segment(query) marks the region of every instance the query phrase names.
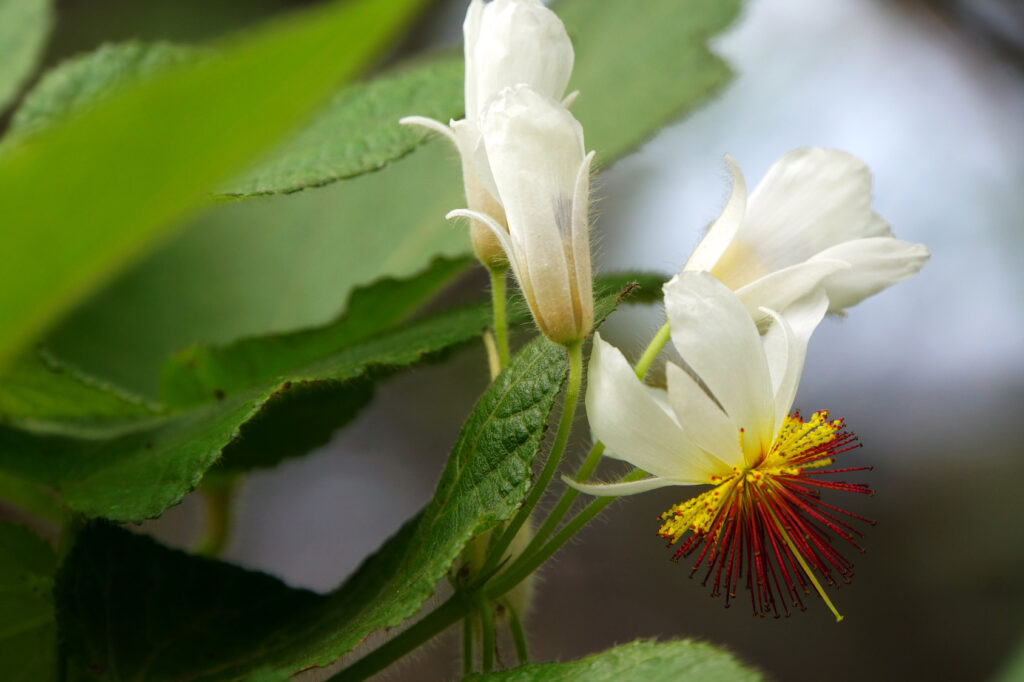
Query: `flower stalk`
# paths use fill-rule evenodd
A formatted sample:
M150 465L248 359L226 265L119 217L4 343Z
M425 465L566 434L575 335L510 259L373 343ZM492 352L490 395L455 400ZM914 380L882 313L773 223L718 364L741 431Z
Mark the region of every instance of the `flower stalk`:
M507 269L489 268L492 295L493 321L493 330L497 352L499 370L504 368L509 364L510 354L508 336L506 279Z

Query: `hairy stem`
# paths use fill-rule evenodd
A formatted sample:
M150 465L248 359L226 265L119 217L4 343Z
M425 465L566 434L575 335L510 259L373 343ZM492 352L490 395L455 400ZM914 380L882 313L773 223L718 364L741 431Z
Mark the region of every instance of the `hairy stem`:
M634 368L637 378L643 379L649 370L654 360L667 343L670 338L670 327L667 320L662 327L658 330Z
M489 269L491 283L494 330L500 368L502 369L508 365L510 357L508 334L506 287L506 270Z
M494 616L492 607L488 599L482 596L478 600L478 605L480 617L482 634L481 641L481 660L482 672L487 673L492 672L494 665L495 637Z
M570 487L565 490L551 513L545 520L523 553L524 558L535 552L557 527L579 495L578 491ZM642 380L650 368L654 360L666 344L670 337L670 328L667 321L656 333L642 355L635 368L636 376ZM604 444L598 441L593 446L574 478L579 482L587 480L596 468L605 449Z
M379 672L457 622L472 611L476 605L468 594L457 592L443 604L406 630L341 671L328 682L360 682Z
M502 598L500 602L505 609L508 617L508 627L514 644L518 665L524 665L529 663L528 645L523 625L516 611L510 601L506 598Z
M472 618L468 615L463 619L462 630L462 671L464 678L473 672L474 658L474 638Z
M498 575L484 587L485 593L494 598L505 593L534 572L564 545L573 536L606 507L617 499L617 497L600 497L588 504L574 517L549 541L541 549L530 555L522 555L519 561ZM644 471L634 470L620 480L620 482L629 482L641 479L648 474Z

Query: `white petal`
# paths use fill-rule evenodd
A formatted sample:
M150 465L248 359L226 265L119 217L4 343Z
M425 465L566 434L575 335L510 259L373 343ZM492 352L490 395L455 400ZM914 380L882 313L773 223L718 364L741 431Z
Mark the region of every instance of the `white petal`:
M569 249L573 262L570 279L574 289L574 305L579 304L579 325L581 329L589 331L593 324L593 300L591 255L589 235L590 183L590 171L595 152L591 151L584 159L578 170L573 200Z
M479 37L473 49L476 85L475 95L477 108L473 113L467 112L467 117L471 118L480 114L488 99L506 87L522 83L529 85L539 92L557 100L563 96L573 67L574 54L571 42L560 19L538 0L495 0L484 7Z
M465 68L465 114L467 118L475 117L479 108L484 103L479 100L477 90L479 68L475 54L479 40L484 9L484 0L471 0L463 25Z
M704 382L732 420L743 432L743 452L748 463L757 462L770 447L773 439L774 403L769 373L757 328L739 298L712 275L705 272L681 272L665 285L665 303L673 342L684 360Z
M461 217L477 221L488 228L501 245L517 279L519 278L519 268L514 249L508 234L501 225L492 216L476 211L465 209L455 209L446 214L446 219L450 221L454 218Z
M823 289L819 288L789 306L783 316L769 309L762 309L775 320L763 338L763 342L771 376L775 403L775 418L774 431L777 432L784 418L791 410L805 362L807 344L811 335L824 316L828 307L828 298Z
M596 496L623 496L637 494L664 487L675 485L686 485L684 484L657 477L653 477L630 482L603 484L597 484L579 483L564 475L562 480L568 485L584 493Z
M684 270L699 271L711 271L732 241L745 214L747 196L745 180L740 169L731 156L726 155L725 159L732 176L733 182L729 198L719 217L712 223L704 237L697 246L685 265Z
M815 256L813 260L838 259L848 262L852 266L849 270L838 272L825 279L823 283L829 296L831 312L839 312L892 285L909 278L918 272L931 255L924 245L905 242L889 237L875 237L849 241L826 250Z
M437 120L426 117L416 116L408 116L400 119L399 122L401 125L422 127L430 131L440 133L456 146L456 148L461 150L458 140L453 132L452 128Z
M581 166L585 159L582 128L572 115L556 101L539 93L524 85L504 89L488 106L480 124L487 156L498 194L505 211L513 246L520 262L520 273L528 283L523 286L533 292L538 307L531 306L542 330L574 328L573 316L581 309L573 304L572 295L579 288L569 280L578 278L575 267L570 272L567 247L571 249L573 229L573 208Z
M814 259L773 272L750 283L736 290L736 294L744 304L748 312L755 321L762 319L761 308L767 308L777 311L785 311L790 304L812 292L820 286L824 280L835 273L849 270L851 266L847 262L834 259Z
M606 456L624 460L656 476L693 483L708 482L717 471L707 456L690 440L670 414L663 409L638 378L620 351L595 334L589 367L586 400L587 415L594 436L606 445Z
M724 411L694 379L690 374L672 362L667 362L666 367L669 402L677 419L697 445L722 462L725 474L734 466L743 466L744 456L740 444L738 427Z
M731 288L736 289L770 272L799 263L832 246L849 240L891 234L888 225L871 210L871 174L867 167L856 157L841 151L815 148L790 151L775 163L749 197L745 217L735 239L713 272Z
M462 157L464 178L468 172L472 172L475 177L475 183L484 188L496 202L501 203L497 188L495 184L485 146L480 129L476 122L465 119L451 122L451 128L454 134L458 148Z

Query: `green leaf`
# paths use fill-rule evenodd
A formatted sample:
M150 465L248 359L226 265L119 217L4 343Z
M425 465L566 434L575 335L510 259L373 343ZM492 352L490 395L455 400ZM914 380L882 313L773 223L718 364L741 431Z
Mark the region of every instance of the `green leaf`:
M5 523L0 525L0 658L5 682L45 682L56 679L57 641L52 592L56 558L53 549L42 539L24 527Z
M163 368L161 397L165 404L174 407L188 406L260 385L323 359L393 327L416 311L469 266L470 258L436 260L425 272L407 280L383 279L369 286L354 290L346 307L346 313L329 325L296 332L247 338L225 346L193 346L177 353ZM467 333L474 335L480 331L473 322L467 329Z
M69 662L71 680L141 681L182 680L243 680L247 673L259 671L267 654L284 644L290 636L287 629L294 614L316 609L324 599L311 592L289 588L270 576L162 547L148 537L136 535L106 523L83 527L57 573L55 592L61 636Z
M437 139L384 169L310 192L231 203L206 214L162 250L143 262L69 318L49 340L54 352L74 364L146 396L156 397L160 365L172 352L195 343L222 344L244 337L323 325L338 316L351 289L384 277L410 277L423 270L435 256L455 257L471 252L465 225L445 222L445 213L464 204L458 156L447 141ZM736 0L650 0L643 12L631 11L628 3L568 0L558 6L578 46L573 87L585 88L573 109L586 126L586 141L605 164L655 133L667 118L705 99L729 77L725 65L706 51L705 40L736 13ZM408 114L430 113L409 109Z
M10 144L13 140L37 132L111 93L120 87L169 67L183 65L195 60L202 52L196 49L162 42L149 44L129 42L115 45L106 44L91 53L71 59L44 74L38 83L24 98L14 114L4 142Z
M595 298L601 300L613 294L621 294L629 304L649 304L659 302L663 299L662 287L672 277L663 273L640 271L625 271L605 274L596 278L594 284Z
M531 466L554 402L567 373L565 350L541 338L526 346L481 397L462 430L430 504L366 561L340 589L326 596L290 589L266 576L164 548L149 539L101 523L81 531L58 576L57 595L63 637L72 660L80 670L103 670L104 680L236 680L259 668L285 673L328 664L348 652L373 631L399 624L418 611L469 539L512 515L528 489Z
M642 12L629 2L604 2L596 4L591 0L564 0L555 7L569 30L576 52L576 61L569 87L581 93L572 110L583 126L588 149L597 149L597 163L602 166L620 157L654 135L659 129L706 100L729 81L732 73L727 64L708 50L707 40L727 27L737 16L742 0L654 0L645 2Z
M3 67L0 71L0 112L7 107L34 69L40 57L52 23L52 9L50 0L0 0L0 63Z
M57 494L40 485L0 472L0 500L6 503L50 522L55 525L59 526L65 521L65 514Z
M176 222L202 201L212 186L227 179L301 121L341 79L351 78L398 28L421 0L356 0L340 4L333 3L286 17L223 46L216 57L171 69L125 87L86 110L34 135L0 155L0 203L4 208L3 250L6 266L0 270L0 364L6 361L57 317L171 232Z
M330 183L379 169L389 162L404 156L425 140L427 133L417 128L399 125L397 120L411 111L443 121L463 116L463 66L461 60L440 59L343 89L312 122L267 161L228 184L222 191L227 195L244 196L293 192Z
M639 640L573 662L532 664L495 673L472 675L467 679L480 682L574 682L578 680L589 682L622 682L656 680L698 680L702 682L753 682L764 679L760 673L744 666L730 654L709 644L690 640L659 642Z
M441 59L351 86L338 92L314 119L269 158L226 185L222 193L239 196L293 192L379 169L386 163L403 156L423 141L427 134L420 129L398 125L398 119L412 110L440 120L461 117L463 80L461 60ZM67 62L49 72L27 96L13 118L9 136L19 137L40 129L94 101L100 96L164 68L194 59L200 50L163 43L146 44L133 42L105 46Z
M198 483L205 471L223 455L223 467L232 468L275 464L283 457L301 454L326 441L332 431L352 417L368 401L374 380L409 364L431 358L457 344L476 337L490 318L487 306L473 306L446 312L338 350L252 389L228 396L214 388L215 400L169 416L140 420L132 429L102 430L72 436L33 432L0 425L0 471L59 489L67 506L86 515L128 521L156 516L179 500Z
M62 363L47 353L41 351L24 353L8 366L0 370L0 421L11 423L28 423L37 429L54 422L63 422L55 427L62 430L77 424L94 424L154 415L158 408L99 379L84 374Z

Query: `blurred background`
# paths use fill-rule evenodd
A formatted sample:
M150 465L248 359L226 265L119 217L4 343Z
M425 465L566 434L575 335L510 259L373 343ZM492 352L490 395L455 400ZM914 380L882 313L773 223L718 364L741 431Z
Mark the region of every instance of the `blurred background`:
M698 637L726 647L777 680L994 679L1024 638L1023 446L1020 435L1024 406L1024 3L1014 0L750 0L741 18L713 46L737 72L734 81L710 103L598 177L597 264L605 272L633 268L677 272L729 194L722 154L734 155L752 188L775 159L796 146L841 147L863 159L875 173L875 207L902 239L927 243L934 256L919 276L824 323L813 339L797 403L805 412L825 408L844 418L866 446L847 457L849 466L873 465L874 498L842 500L848 508L879 521L869 533L854 582L833 596L847 620L837 625L820 601L782 621L752 618L741 601L725 611L656 538L656 516L691 491L664 490L620 501L542 571L528 625L535 660L571 659L640 637ZM325 447L308 456L247 477L239 489L234 530L225 559L279 576L291 585L329 591L427 501L463 419L485 384L483 348L472 348L442 366L424 367L382 385L373 404ZM65 0L46 56L49 65L106 41L132 38L200 42L304 3L273 0ZM459 43L465 2L443 0L423 20L403 47L404 53ZM613 315L601 333L635 357L664 318L657 308L631 308ZM380 676L392 680L433 680L455 676L459 653L453 637ZM194 542L202 502L192 496L145 529L178 546ZM590 444L582 420L568 457L582 458ZM484 277L467 277L456 296L484 290Z

